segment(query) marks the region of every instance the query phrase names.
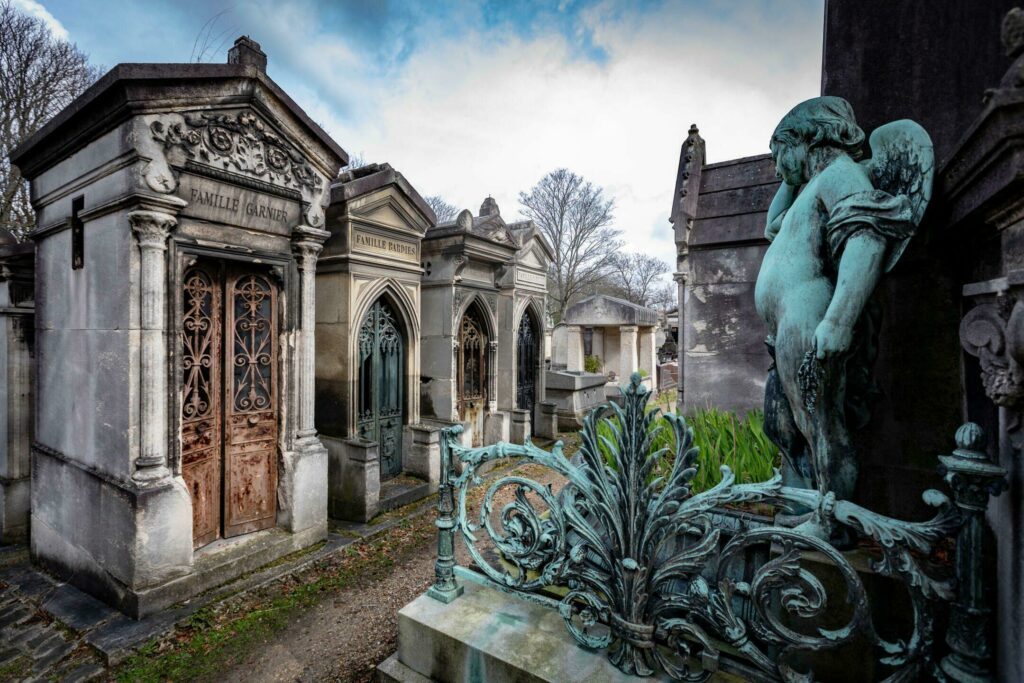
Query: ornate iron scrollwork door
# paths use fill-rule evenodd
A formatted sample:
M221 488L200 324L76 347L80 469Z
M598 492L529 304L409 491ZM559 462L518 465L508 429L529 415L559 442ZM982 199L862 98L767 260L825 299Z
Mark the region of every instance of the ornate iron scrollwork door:
M472 442L475 447L483 444L483 421L488 399L487 390L487 352L488 342L484 327L475 306L471 306L462 318L459 329L458 366L458 414L461 421L470 423L472 427Z
M219 273L197 266L186 272L183 283L183 312L181 336L182 364L181 442L182 460L182 475L191 494L193 507L193 532L194 548L204 545L220 537L221 517L220 511L221 469L221 348L222 296Z
M538 368L538 346L539 336L530 311L524 311L517 333L516 362L517 362L516 407L523 410L532 410L536 402L536 380Z
M274 526L276 519L278 400L276 332L277 288L265 277L250 272L226 271L216 264L204 264L188 269L183 280L181 444L182 448L182 474L193 497L193 546L198 548L222 536L229 537Z
M381 480L401 473L402 431L405 421L404 406L404 340L398 325L396 314L386 301L380 299L371 306L361 326L358 341L359 376L357 429L360 438L378 442Z
M277 409L276 289L266 277L247 273L228 277L228 329L231 340L226 346L227 357L225 417L228 435L225 445L224 486L224 536L229 537L270 527L275 524L277 477Z

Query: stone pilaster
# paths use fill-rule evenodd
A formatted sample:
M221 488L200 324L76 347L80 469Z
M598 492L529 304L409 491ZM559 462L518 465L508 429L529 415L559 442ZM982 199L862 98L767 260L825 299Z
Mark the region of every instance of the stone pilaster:
M300 273L300 328L298 350L299 360L297 390L296 447L301 448L320 445L316 437L316 430L314 421L315 409L315 298L316 263L324 241L330 236L329 232L307 226L300 226L294 230L293 248Z
M631 374L638 369L638 355L637 340L638 326L634 325L624 325L619 327L620 335L620 341L619 356L620 366L618 380L620 385L624 386L629 384Z
M141 338L140 409L140 452L135 464L134 480L141 485L148 485L164 481L170 474L167 464L167 399L166 280L166 253L168 236L177 224L176 218L168 213L146 210L129 212L128 217L140 250L140 316Z
M495 413L497 410L497 380L498 368L497 364L498 360L498 341L491 339L488 343L488 413Z
M582 330L580 326L576 325L569 325L567 328L567 361L566 370L570 372L581 372L584 368L583 349Z
M685 385L684 381L685 359L685 327L686 323L685 310L685 303L688 278L686 271L675 272L674 278L677 284L677 319L678 323L676 340L677 366L677 410L680 414L684 414L684 401ZM685 261L680 267L685 266Z
M639 333L639 368L648 371L650 378L650 388L652 392L656 392L658 388L657 377L657 362L655 334L655 328L651 327L645 327Z

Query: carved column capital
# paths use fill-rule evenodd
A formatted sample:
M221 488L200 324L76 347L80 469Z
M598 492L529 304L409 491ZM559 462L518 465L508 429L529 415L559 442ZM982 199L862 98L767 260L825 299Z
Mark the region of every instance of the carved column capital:
M173 215L158 211L144 210L137 210L128 213L127 216L141 249L153 249L162 251L167 249L167 239L170 233L177 225L177 220Z
M330 236L330 232L309 226L299 226L293 230L292 241L292 248L297 260L300 269L315 268L316 260L323 248L323 244Z

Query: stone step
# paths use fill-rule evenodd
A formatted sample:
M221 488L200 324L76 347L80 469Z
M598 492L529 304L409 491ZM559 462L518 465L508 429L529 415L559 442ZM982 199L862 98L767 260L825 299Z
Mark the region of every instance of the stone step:
M399 476L381 483L378 515L404 506L426 497L431 493L429 483L409 476Z

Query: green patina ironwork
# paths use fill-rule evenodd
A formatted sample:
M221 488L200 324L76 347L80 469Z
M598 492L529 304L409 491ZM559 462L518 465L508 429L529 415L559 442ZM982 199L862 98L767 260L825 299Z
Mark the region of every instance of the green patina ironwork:
M549 452L528 443L468 448L457 444L460 425L443 431L437 579L429 594L448 603L462 592L455 576L471 574L455 564L455 535L461 536L479 573L475 580L558 609L573 637L586 648L607 649L610 660L625 673L644 677L663 671L676 680L705 681L716 669L725 648L770 676L789 681L812 681L793 664L800 654L832 650L857 637L867 638L879 651L878 661L893 670L889 681L909 681L937 671L934 629L938 606L955 600L953 581L933 576L922 560L961 527L962 512L944 494L931 489L922 496L937 512L928 522L908 522L884 516L828 493L784 486L779 473L766 482L738 484L726 466L720 483L707 491L692 494L689 484L696 474L693 436L682 417L645 410L650 395L635 373L622 396L622 405L608 404L614 421L595 410L585 419L580 452L571 461L563 455L561 441ZM820 535L778 525L739 531L727 541L710 516L724 505L762 503L811 509L820 528L848 527L873 540L882 553L873 570L902 581L911 598L912 632L895 641L878 634L864 581L845 555ZM517 456L555 471L566 480L560 491L517 474L500 477L488 486L476 515L467 508L467 492L482 482L478 471L484 463ZM814 621L836 608L822 580L806 564L812 554L817 565L830 565L844 584L838 599L847 623L825 627ZM666 477L655 477L656 462L666 454L651 445L661 429L674 430L676 447L674 466ZM770 547L769 560L754 570L751 580L739 580L731 569L756 545ZM963 482L973 481L970 467L959 467L964 451L958 449L943 465ZM742 614L735 607L734 596L745 597L754 608ZM513 500L496 509L496 495L508 487ZM613 453L617 466L608 467L604 453ZM493 562L489 543L498 551L502 561ZM996 490L988 479L980 486L989 493ZM974 571L966 561L957 565L965 572Z

